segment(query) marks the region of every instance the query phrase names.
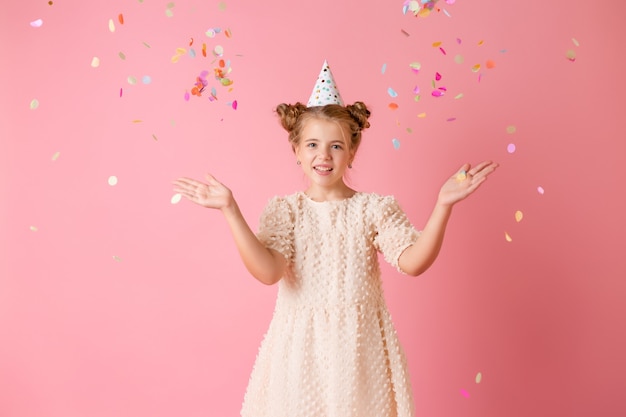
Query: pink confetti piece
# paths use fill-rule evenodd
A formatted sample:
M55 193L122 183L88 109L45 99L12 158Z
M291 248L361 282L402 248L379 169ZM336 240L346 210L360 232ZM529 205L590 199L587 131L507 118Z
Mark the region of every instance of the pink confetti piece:
M441 80L442 77L440 73L438 72L436 72L435 76L435 80L437 81Z
M512 143L507 146L507 152L512 154L513 153L516 151L516 147L515 144Z
M236 110L238 105L237 100L234 100L232 103L232 107L235 111Z
M36 28L42 27L43 21L42 19L37 19L35 20L30 22L30 26Z
M190 97L190 93L187 91L185 91L184 97L185 101L189 101Z
M414 94L418 94L420 93L420 89L419 86L415 86L412 91Z
M538 193L542 195L544 195L544 193L545 191L543 187L539 186L537 188Z
M431 94L435 97L442 97L445 93L445 92L439 89L435 90L433 90Z
M456 117L453 117L446 119L447 122L451 122L456 120Z
M443 55L447 55L447 54L443 47L440 47L439 49L442 53Z
M119 97L121 98L123 94L123 88L120 88L119 93Z
M462 394L465 398L469 398L470 396L469 392L467 390L463 389L460 390L461 396Z

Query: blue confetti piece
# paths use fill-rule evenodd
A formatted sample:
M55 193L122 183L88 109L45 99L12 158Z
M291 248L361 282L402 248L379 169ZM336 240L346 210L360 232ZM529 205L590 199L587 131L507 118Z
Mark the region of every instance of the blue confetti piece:
M392 141L394 149L399 149L400 145L400 141L396 138L393 138Z
M394 98L398 96L397 92L393 89L390 86L388 89L388 93L391 97L395 97Z
M189 55L193 58L197 57L196 56L196 53L194 49L192 48L190 48L189 51Z
M385 62L382 67L381 72L383 74L385 74L387 65Z
M147 75L146 75L144 76L143 76L142 80L143 84L150 84L152 80L151 81L151 77Z

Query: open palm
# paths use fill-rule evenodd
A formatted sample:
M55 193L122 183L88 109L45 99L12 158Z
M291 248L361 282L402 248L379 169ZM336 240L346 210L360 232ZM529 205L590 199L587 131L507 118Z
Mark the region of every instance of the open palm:
M499 164L489 161L485 161L472 168L470 164L465 164L451 177L445 182L440 190L438 200L441 205L452 205L464 199L474 192L487 178L487 176L497 168Z
M191 178L183 177L179 178L173 182L174 186L174 191L180 194L184 197L197 204L207 208L221 209L228 206L233 202L233 198L231 190L218 181L212 175L206 174L206 183Z

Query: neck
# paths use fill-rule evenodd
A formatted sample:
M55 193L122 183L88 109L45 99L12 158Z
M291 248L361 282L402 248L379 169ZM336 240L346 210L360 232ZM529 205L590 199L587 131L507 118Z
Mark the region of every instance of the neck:
M357 191L350 188L344 184L342 187L335 188L331 189L326 189L319 187L310 187L304 192L308 197L314 201L330 201L343 200L352 197Z

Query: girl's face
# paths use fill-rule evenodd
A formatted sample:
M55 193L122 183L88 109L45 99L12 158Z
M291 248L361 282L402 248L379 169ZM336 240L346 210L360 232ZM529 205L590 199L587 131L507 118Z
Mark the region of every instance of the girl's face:
M354 152L350 149L349 134L346 128L338 122L317 118L312 118L306 121L301 132L300 141L295 151L304 173L309 177L312 187L319 187L327 191L337 190L346 188L343 178L345 172L354 157Z

